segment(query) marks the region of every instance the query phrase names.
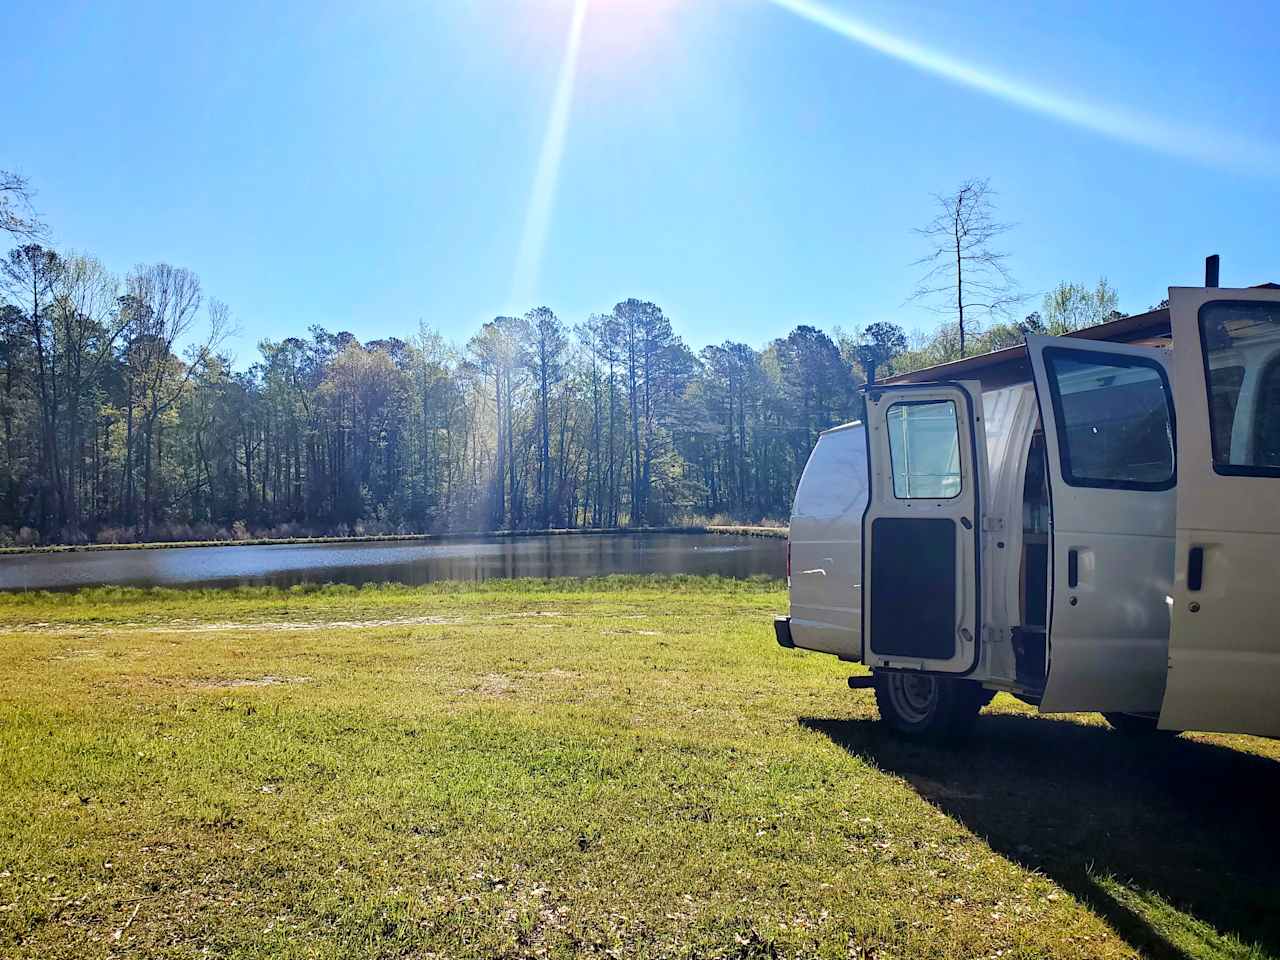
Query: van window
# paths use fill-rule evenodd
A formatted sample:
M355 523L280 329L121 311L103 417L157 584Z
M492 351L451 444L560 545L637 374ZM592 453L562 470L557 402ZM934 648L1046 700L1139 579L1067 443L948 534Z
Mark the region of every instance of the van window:
M1203 305L1199 318L1205 365L1214 466L1218 473L1271 476L1280 476L1280 306L1274 303L1217 301Z
M956 404L950 400L933 401L906 401L893 404L886 413L894 493L897 499L952 499L961 493L960 452Z
M1062 477L1071 486L1143 490L1161 490L1173 487L1175 474L1174 434L1171 395L1165 373L1159 363L1146 358L1051 347L1043 351L1057 427Z
M1214 368L1209 371L1209 390L1210 420L1214 459L1216 463L1229 463L1233 425L1245 371L1241 365L1227 365Z

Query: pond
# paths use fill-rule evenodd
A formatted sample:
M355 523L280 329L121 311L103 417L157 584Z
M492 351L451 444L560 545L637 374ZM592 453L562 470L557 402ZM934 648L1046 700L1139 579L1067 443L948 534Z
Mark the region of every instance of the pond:
M293 585L303 583L343 583L355 585L390 581L416 585L439 580L479 580L495 578L583 577L616 574L715 574L739 579L754 576L784 577L786 544L783 539L712 534L636 534L562 535L438 542L382 542L196 547L33 554L0 557L0 590L63 589L94 585L177 586Z

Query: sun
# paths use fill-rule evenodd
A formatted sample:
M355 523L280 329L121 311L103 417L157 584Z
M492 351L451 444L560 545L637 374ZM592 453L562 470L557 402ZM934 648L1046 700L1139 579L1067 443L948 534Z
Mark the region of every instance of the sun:
M665 33L671 29L671 15L693 0L586 0L587 11L585 30L588 48L583 52L593 60L603 56L614 56L640 53L661 42ZM544 15L550 23L561 22L577 7L577 0L523 0L535 12Z
M549 18L561 25L555 44L559 54L557 79L549 107L544 135L534 171L513 275L510 302L515 305L532 302L538 293L538 282L550 230L560 178L560 170L566 148L575 93L580 73L635 73L631 58L647 50L660 31L665 15L685 0L526 0L544 8L559 7L561 16Z

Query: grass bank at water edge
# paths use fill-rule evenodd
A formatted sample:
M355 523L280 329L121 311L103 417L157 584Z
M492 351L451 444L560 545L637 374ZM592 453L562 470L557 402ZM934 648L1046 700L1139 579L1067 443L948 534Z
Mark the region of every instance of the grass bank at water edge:
M697 526L598 528L558 528L535 530L509 530L424 534L403 534L295 537L248 537L240 539L181 540L128 543L59 544L43 546L0 546L0 556L11 555L210 547L369 543L424 543L582 535L603 535L630 536L650 534L713 534L779 538L786 538L789 529L784 526L707 525Z

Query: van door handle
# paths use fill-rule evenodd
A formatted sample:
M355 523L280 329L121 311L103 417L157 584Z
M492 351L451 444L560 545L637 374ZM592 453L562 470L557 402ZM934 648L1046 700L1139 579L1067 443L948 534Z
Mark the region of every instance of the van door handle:
M1079 574L1079 558L1077 549L1072 548L1068 550L1067 559L1067 579L1069 588L1075 588L1078 586Z
M1190 592L1197 592L1201 590L1203 578L1204 550L1203 546L1192 546L1188 558L1187 587Z

